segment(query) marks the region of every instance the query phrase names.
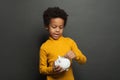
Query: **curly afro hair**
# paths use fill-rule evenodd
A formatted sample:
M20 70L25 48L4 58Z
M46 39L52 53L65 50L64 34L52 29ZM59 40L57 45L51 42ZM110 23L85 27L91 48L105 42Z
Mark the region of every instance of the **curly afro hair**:
M43 16L44 26L47 27L48 27L51 19L54 18L62 18L64 21L64 27L66 24L68 15L64 10L59 8L60 7L49 7L48 9L44 11Z

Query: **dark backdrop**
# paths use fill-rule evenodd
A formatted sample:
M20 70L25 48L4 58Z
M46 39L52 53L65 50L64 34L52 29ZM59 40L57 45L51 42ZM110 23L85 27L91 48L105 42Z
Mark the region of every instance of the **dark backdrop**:
M0 0L0 80L44 80L44 76L39 74L38 66L39 54L39 48L42 43L48 38L47 33L43 26L42 14L44 10L48 7L58 6L64 9L69 15L68 21L67 25L65 29L64 35L73 38L77 43L79 47L86 56L87 56L88 60L87 64L83 65L80 65L74 61L73 66L75 78L77 80L120 80L120 46L120 1L118 0Z

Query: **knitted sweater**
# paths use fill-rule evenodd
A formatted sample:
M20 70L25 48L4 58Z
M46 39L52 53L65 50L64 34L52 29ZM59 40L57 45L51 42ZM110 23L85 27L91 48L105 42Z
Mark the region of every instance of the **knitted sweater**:
M75 41L70 38L61 36L58 40L54 40L53 38L49 37L49 39L45 42L44 42L40 48L40 58L39 69L41 74L46 74L47 76L47 80L74 80L73 72L72 70L72 66L70 66L68 71L60 72L62 73L57 73L53 72L53 65L54 61L59 57L57 56L63 56L68 52L71 50L75 53L76 57L75 60L79 63L81 64L86 63L86 59L87 60L85 56L83 54L78 48L76 43L75 42Z

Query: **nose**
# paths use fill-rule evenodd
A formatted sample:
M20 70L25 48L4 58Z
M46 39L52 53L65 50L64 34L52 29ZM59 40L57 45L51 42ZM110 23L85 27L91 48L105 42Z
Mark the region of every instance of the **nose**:
M60 31L60 28L58 27L57 26L56 31Z

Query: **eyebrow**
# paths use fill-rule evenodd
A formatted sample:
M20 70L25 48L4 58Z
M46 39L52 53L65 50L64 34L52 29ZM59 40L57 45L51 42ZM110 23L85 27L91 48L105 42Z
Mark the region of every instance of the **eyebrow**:
M50 24L50 26L58 26L54 24L53 24ZM63 25L58 25L60 26L65 26Z

